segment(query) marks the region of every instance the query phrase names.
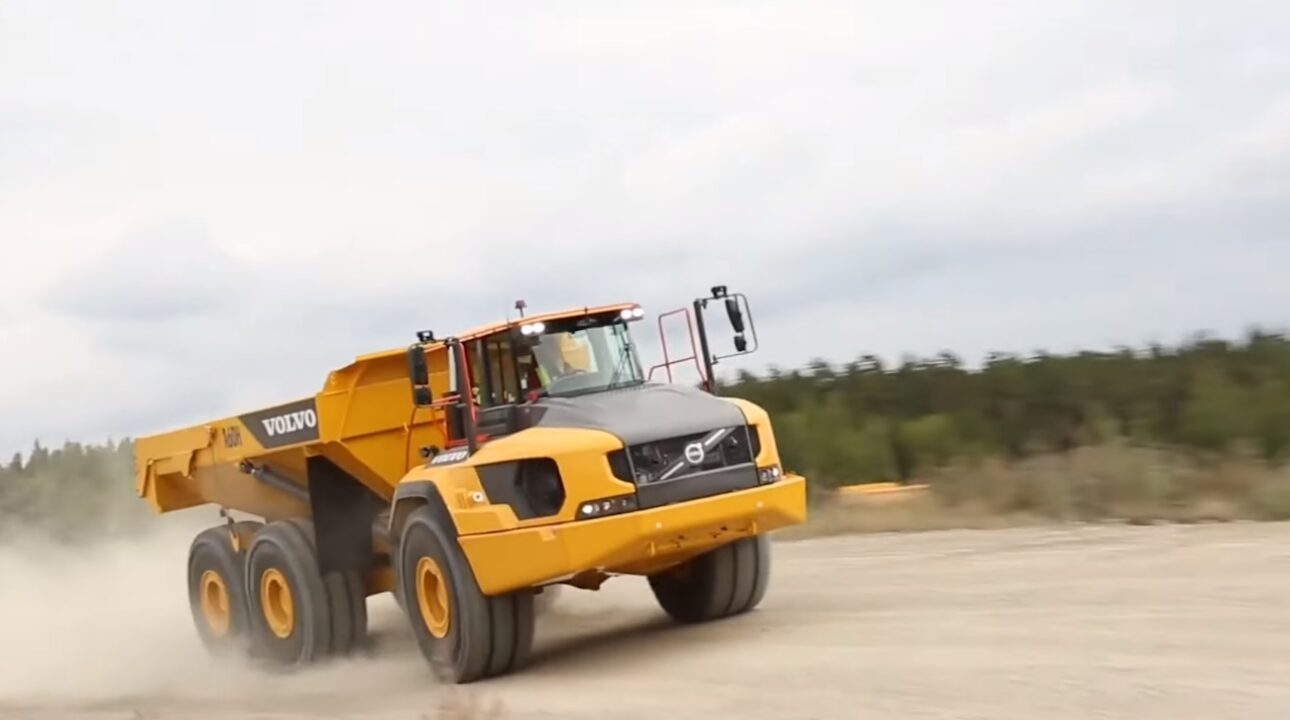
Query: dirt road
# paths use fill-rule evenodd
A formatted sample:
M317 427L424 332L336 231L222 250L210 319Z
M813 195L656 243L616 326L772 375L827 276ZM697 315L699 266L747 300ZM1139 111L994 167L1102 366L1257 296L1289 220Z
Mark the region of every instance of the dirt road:
M19 553L0 556L0 718L96 717L101 718L332 717L431 718L445 697L499 709L498 718L845 718L1081 718L1241 718L1290 718L1290 524L1139 528L1028 529L850 537L779 545L771 590L762 608L751 615L703 627L675 628L662 619L642 581L620 578L597 593L567 590L540 624L536 663L523 674L457 691L432 684L391 601L373 599L374 656L277 678L211 662L195 647L181 595L183 546L111 547L87 556L61 558L54 573L48 561Z

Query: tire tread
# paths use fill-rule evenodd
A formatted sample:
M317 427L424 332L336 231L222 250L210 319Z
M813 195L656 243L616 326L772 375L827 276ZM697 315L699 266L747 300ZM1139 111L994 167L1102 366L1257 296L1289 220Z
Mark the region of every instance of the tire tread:
M753 536L731 542L690 560L682 566L685 572L666 571L649 578L649 584L657 600L666 613L679 622L688 623L704 622L747 612L761 602L765 595L769 573L769 544L765 536Z

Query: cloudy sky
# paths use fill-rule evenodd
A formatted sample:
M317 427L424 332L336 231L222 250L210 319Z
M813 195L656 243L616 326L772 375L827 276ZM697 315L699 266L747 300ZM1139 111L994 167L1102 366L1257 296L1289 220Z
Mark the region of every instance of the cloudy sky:
M366 351L405 345L423 326L446 332L503 316L518 296L537 309L629 299L668 309L721 282L751 293L763 347L746 368L953 349L973 360L993 349L1024 351L1177 341L1200 329L1233 336L1252 323L1282 327L1290 313L1290 17L1290 5L1271 1L818 2L134 3L5 0L0 18L0 453L26 449L37 435L49 443L134 435L251 409L315 392L329 370Z

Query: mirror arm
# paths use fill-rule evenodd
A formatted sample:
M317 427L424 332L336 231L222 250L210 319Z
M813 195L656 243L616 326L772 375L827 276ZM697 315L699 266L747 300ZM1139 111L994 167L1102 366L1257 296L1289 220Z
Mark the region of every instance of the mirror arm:
M709 393L715 393L714 366L718 360L712 356L707 334L703 310L707 307L708 298L701 298L694 301L694 319L700 344L700 352L702 356L703 366L705 373L704 383Z

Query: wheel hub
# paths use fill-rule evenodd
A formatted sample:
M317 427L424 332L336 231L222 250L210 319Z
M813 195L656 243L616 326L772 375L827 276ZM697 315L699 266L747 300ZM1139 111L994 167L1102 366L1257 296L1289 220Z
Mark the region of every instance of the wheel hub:
M269 568L261 575L260 595L263 614L270 630L277 638L284 639L290 636L294 628L294 602L289 584L281 571L275 568Z
M416 574L416 587L418 604L423 621L432 636L441 639L447 636L451 615L447 581L438 565L431 557L422 557L418 562Z
M214 636L222 638L228 635L231 628L230 600L227 588L222 577L215 570L207 570L202 575L199 582L200 594L200 609L209 629Z

